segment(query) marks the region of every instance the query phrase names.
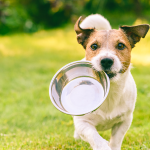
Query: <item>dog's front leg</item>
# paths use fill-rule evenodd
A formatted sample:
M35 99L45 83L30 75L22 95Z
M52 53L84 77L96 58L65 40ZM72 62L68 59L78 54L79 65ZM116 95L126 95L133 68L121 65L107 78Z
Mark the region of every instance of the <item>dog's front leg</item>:
M126 132L129 128L131 124L132 120L132 115L130 115L126 120L113 126L112 131L112 133L110 141L110 146L112 150L121 150L121 146L124 136Z
M111 150L111 149L108 145L107 141L101 137L94 126L87 122L82 120L75 119L75 116L74 118L75 129L75 133L77 133L82 139L90 144L93 149L94 150Z

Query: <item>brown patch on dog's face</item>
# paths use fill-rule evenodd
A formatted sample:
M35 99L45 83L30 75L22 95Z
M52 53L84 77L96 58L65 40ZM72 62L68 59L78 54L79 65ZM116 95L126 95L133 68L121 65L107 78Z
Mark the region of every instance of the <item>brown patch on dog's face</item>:
M120 30L106 30L96 31L91 34L87 42L88 43L86 46L86 60L87 60L91 61L93 58L94 57L103 51L106 51L112 53L118 57L122 65L122 70L121 68L120 73L124 73L128 68L130 64L131 58L131 46L128 40L128 39L122 30L118 29ZM92 49L93 45L96 47L95 45L97 45L97 47L96 49Z
M97 55L97 53L98 55L100 51L104 46L105 48L105 43L107 42L105 42L107 39L107 32L106 30L102 30L100 31L96 31L91 34L87 42L88 44L86 46L86 60L92 61L90 60ZM96 50L94 50L90 47L94 44L96 44L98 46Z

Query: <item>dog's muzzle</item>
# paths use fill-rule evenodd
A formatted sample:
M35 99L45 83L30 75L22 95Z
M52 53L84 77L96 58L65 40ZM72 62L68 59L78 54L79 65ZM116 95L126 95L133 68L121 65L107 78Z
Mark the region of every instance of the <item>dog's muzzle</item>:
M114 62L115 61L111 58L103 58L100 62L100 64L102 68L109 77L110 78L114 78L112 77L116 76L116 73L111 72L111 68Z
M105 70L110 70L110 69L112 66L114 62L113 59L109 58L106 58L102 59L100 63L101 63L102 68Z

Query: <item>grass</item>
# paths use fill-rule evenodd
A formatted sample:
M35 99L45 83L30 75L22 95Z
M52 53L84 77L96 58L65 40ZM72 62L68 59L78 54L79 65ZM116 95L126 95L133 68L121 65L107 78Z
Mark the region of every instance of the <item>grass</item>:
M81 140L75 141L73 137L74 128L73 124L72 117L59 112L52 104L49 97L49 84L56 71L66 64L73 61L82 59L85 53L81 46L77 44L76 36L72 28L68 28L45 31L40 31L33 34L15 34L7 36L1 36L0 39L0 111L0 150L68 150L90 150L89 144ZM132 61L134 68L132 69L132 73L135 79L137 85L138 95L137 101L135 109L133 122L124 139L122 147L123 150L148 150L150 147L150 121L150 101L150 81L150 58L150 31L144 40L143 38L132 51ZM100 132L101 135L109 141L110 131Z

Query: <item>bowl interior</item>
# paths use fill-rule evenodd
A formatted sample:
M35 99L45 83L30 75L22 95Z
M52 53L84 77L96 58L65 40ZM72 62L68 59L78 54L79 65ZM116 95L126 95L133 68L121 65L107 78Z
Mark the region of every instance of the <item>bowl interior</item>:
M51 100L54 106L59 110L64 113L72 115L83 115L93 111L97 109L102 103L105 99L108 93L109 89L109 79L105 73L106 72L98 72L92 68L92 64L90 62L86 61L78 61L69 64L60 69L55 75L52 80L50 86L49 91Z

